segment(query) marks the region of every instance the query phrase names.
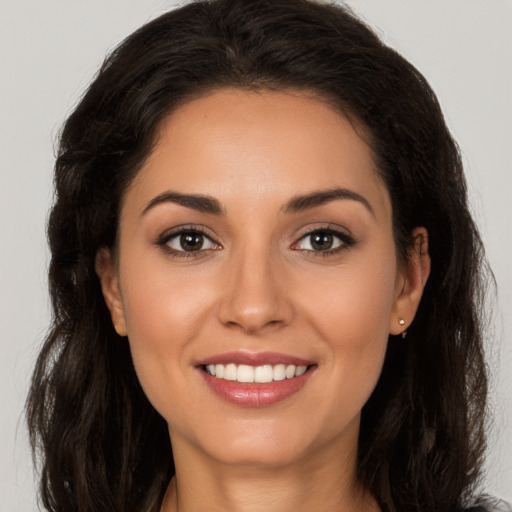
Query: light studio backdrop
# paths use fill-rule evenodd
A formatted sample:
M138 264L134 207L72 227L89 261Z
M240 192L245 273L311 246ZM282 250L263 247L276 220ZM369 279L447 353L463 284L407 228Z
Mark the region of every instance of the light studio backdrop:
M144 22L175 6L177 2L161 0L0 0L0 404L0 512L36 511L35 487L23 413L23 406L34 361L50 318L47 294L46 271L49 257L45 237L45 223L51 199L53 148L60 125L80 97L108 50ZM496 320L492 344L488 349L492 380L491 396L495 425L490 434L486 486L488 491L510 500L512 496L512 115L512 0L347 0L350 6L379 31L384 40L408 58L427 78L438 95L449 125L462 150L473 208L487 247L488 256L497 280L499 297L495 312Z

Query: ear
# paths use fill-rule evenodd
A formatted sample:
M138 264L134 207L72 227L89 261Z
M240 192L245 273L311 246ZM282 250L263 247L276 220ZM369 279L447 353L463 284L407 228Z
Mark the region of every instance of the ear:
M96 253L95 269L100 281L104 298L107 306L110 312L113 324L116 331L120 336L127 336L127 331L125 317L119 284L119 280L111 251L106 248L102 248Z
M407 260L403 263L403 267L397 280L397 286L395 292L395 299L390 318L389 332L393 335L399 334L405 331L412 322L418 308L430 271L430 258L428 250L428 233L425 227L417 227L412 231L413 246L409 252Z

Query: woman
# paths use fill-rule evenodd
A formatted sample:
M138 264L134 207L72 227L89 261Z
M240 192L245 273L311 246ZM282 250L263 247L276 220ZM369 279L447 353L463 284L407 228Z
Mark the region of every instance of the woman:
M56 201L48 224L52 258L50 278L55 320L37 363L27 409L32 438L42 455L42 501L48 510L194 511L199 510L459 511L474 505L484 448L485 371L480 318L486 271L479 236L469 213L460 158L431 89L416 69L384 44L346 9L300 0L219 0L194 3L160 17L133 34L110 56L63 129L56 169Z

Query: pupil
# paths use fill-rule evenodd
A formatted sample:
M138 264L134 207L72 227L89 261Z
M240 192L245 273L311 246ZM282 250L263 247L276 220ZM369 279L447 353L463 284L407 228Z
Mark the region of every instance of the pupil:
M333 243L333 235L326 233L317 233L312 235L311 242L312 247L317 250L327 250L331 248Z
M187 233L181 235L180 240L180 244L182 248L186 251L193 251L200 250L203 244L203 236L199 234L193 233Z

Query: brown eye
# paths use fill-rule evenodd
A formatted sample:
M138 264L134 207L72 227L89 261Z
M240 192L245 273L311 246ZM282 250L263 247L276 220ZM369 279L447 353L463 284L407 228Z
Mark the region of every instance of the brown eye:
M333 247L334 238L331 233L323 232L318 232L310 235L310 241L311 247L315 250L319 251L328 250Z
M335 252L344 248L352 246L355 242L351 236L343 232L331 229L317 229L319 230L312 231L301 237L292 247L293 250L307 251L319 253L326 253Z
M180 245L183 251L196 251L200 250L203 246L204 242L204 236L198 233L185 233L180 236Z
M200 231L192 230L184 230L165 236L159 241L159 245L164 246L175 253L182 253L186 252L190 253L214 249L218 249L219 245L214 242L207 236Z

